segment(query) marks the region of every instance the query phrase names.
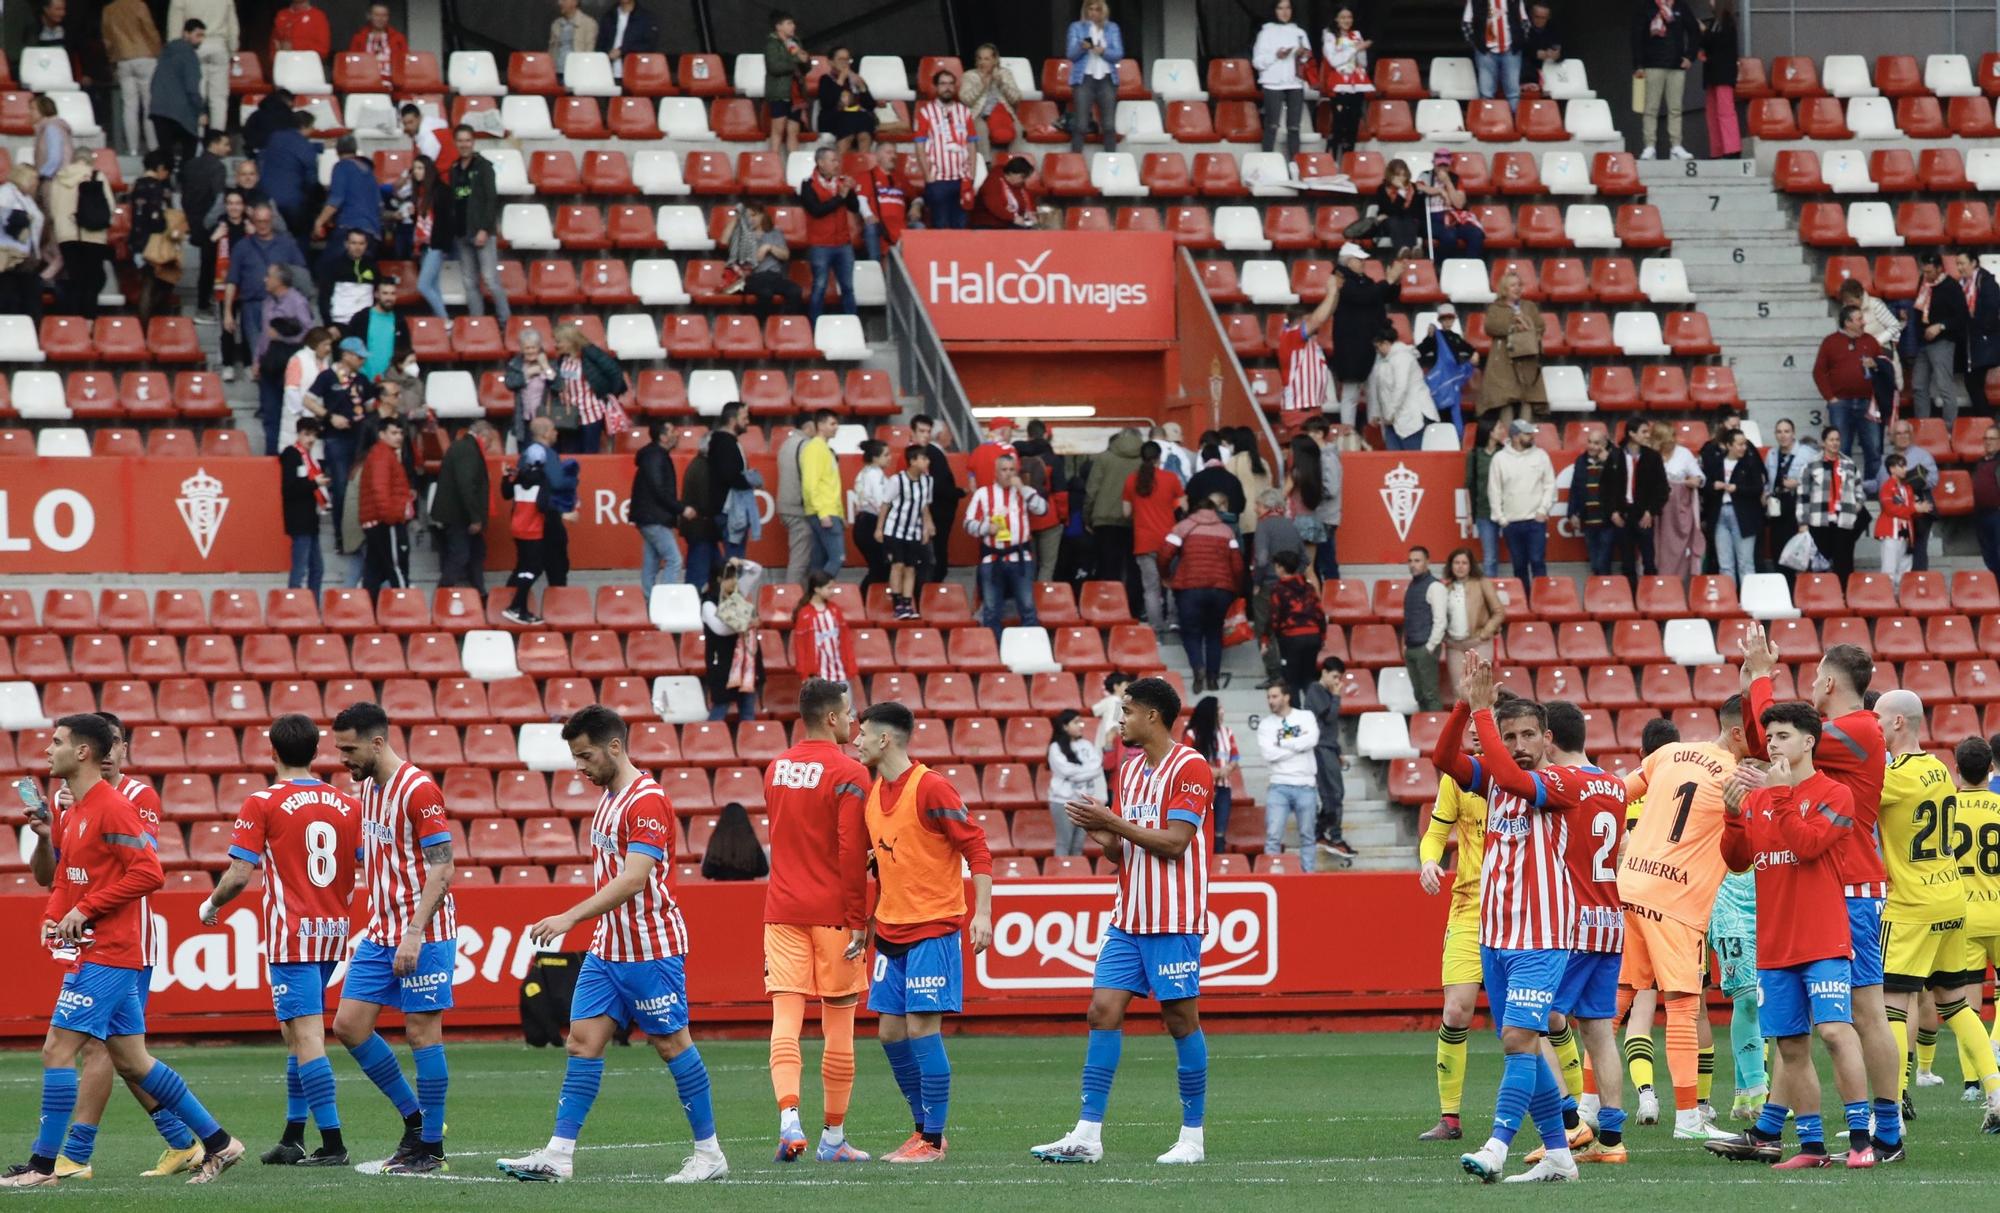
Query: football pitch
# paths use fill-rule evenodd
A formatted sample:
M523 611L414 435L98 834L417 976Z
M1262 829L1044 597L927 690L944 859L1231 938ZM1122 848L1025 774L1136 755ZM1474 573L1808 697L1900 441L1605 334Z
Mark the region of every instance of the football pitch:
M954 1075L948 1160L920 1167L772 1162L776 1128L762 1041L701 1042L712 1076L720 1137L733 1169L727 1180L686 1191L655 1185L686 1155L688 1130L669 1077L649 1048L614 1049L577 1156L577 1178L561 1186L519 1184L498 1174L493 1161L545 1143L564 1064L562 1051L504 1043L451 1044L450 1176L399 1179L336 1171L263 1167L254 1158L276 1139L284 1112L282 1053L272 1045L234 1045L160 1049L250 1151L247 1160L206 1189L140 1176L162 1144L132 1100L116 1090L93 1161L97 1178L11 1195L12 1201L96 1209L158 1207L299 1212L374 1207L405 1211L655 1207L766 1209L795 1200L823 1209L948 1208L1027 1210L1220 1209L1436 1208L1441 1201L1545 1202L1598 1211L1669 1207L1705 1210L1805 1208L1836 1202L1857 1210L1984 1206L2000 1173L2000 1139L1979 1134L1977 1109L1962 1102L1950 1048L1938 1060L1948 1085L1918 1091L1910 1163L1860 1174L1834 1170L1784 1176L1707 1157L1694 1143L1672 1141L1670 1124L1630 1130L1631 1165L1586 1168L1581 1183L1482 1188L1458 1169L1459 1151L1484 1141L1500 1062L1491 1034L1476 1034L1465 1104L1466 1143L1419 1144L1413 1138L1436 1119L1431 1035L1419 1034L1212 1035L1205 1165L1168 1169L1152 1160L1175 1140L1179 1120L1171 1046L1154 1027L1129 1033L1105 1131L1106 1162L1055 1167L1029 1158L1029 1146L1058 1137L1075 1121L1083 1035L949 1038ZM862 1148L881 1154L907 1137L910 1122L878 1046L862 1038L850 1137ZM336 1049L335 1067L348 1146L356 1161L388 1154L398 1125L389 1106ZM8 1162L23 1160L38 1106L40 1066L33 1051L0 1052L0 1125ZM805 1121L817 1126L817 1044L807 1042ZM1518 1142L1510 1173L1535 1140L1529 1129ZM1714 1096L1725 1110L1731 1093L1723 1075ZM1840 1114L1828 1085L1830 1138Z

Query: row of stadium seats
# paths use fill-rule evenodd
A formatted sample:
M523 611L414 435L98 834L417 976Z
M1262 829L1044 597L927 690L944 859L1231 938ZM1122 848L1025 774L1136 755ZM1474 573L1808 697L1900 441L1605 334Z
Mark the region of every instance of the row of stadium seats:
M1984 96L1951 98L1943 107L1934 97L1912 97L1894 101L1881 97L1854 98L1845 102L1829 97L1810 98L1796 102L1775 97L1749 102L1746 131L1755 138L1780 142L1807 140L1831 142L1961 138L1983 139L1995 136L1994 105Z

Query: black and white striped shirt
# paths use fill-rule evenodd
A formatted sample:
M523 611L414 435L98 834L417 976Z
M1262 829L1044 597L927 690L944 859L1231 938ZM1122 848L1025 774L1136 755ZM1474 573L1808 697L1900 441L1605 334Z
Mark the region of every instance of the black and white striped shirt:
M906 471L889 478L880 518L882 538L922 542L924 537L924 524L933 501L934 483L930 476L913 477Z

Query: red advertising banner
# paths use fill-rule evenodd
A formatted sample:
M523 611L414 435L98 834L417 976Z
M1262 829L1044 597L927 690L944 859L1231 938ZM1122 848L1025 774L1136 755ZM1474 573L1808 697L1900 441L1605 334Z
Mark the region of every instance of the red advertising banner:
M900 245L918 294L943 340L950 342L1171 342L1175 339L1174 244L1170 234L1145 232L1025 231L910 231Z
M1407 873L1235 878L1211 882L1208 930L1202 952L1203 1011L1211 1015L1261 1016L1418 1013L1435 1007L1439 991L1438 954L1446 900L1426 897ZM1114 893L1112 880L998 881L993 900L994 945L965 963L965 1012L969 1017L1080 1017L1088 1001L1091 969L1106 932ZM259 895L246 892L211 929L197 921L202 895L175 893L153 899L161 953L153 973L149 1020L155 1034L173 1035L272 1030L270 994L262 953ZM454 981L453 1024L501 1028L517 1023L520 983L537 948L524 938L527 926L583 897L579 886L473 887L456 892L459 949ZM768 1025L762 963L762 884L695 884L678 890L693 942L687 970L697 1030ZM14 941L21 962L0 994L0 1039L42 1037L61 977L58 967L26 941L37 939L44 901L34 896L0 896L0 937ZM591 937L588 923L573 931L564 946L581 951Z
M1442 565L1448 553L1459 546L1481 551L1466 484L1466 456L1460 452L1369 452L1342 454L1342 516L1337 542L1342 564L1405 564L1410 546L1427 546L1434 564ZM1580 532L1561 511L1566 497L1566 467L1558 465L1557 514L1550 517L1547 562L1587 560Z

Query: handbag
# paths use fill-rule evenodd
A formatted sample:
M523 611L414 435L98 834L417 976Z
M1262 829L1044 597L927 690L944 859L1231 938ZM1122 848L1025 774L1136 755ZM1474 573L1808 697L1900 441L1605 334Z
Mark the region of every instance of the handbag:
M988 130L991 144L996 147L1009 145L1017 138L1018 132L1014 116L1005 106L998 106L988 116Z
M1778 562L1781 566L1800 572L1810 571L1815 562L1819 560L1819 552L1809 532L1801 531L1788 540L1781 551Z
M1538 358L1540 354L1539 334L1531 331L1520 330L1509 332L1506 339L1506 348L1509 359L1529 359Z
M633 429L633 422L619 400L613 398L604 400L604 413L603 417L604 431L607 436L615 438L624 435Z
M1225 647L1229 647L1248 643L1254 639L1244 598L1236 598L1224 616L1222 631L1222 642Z

